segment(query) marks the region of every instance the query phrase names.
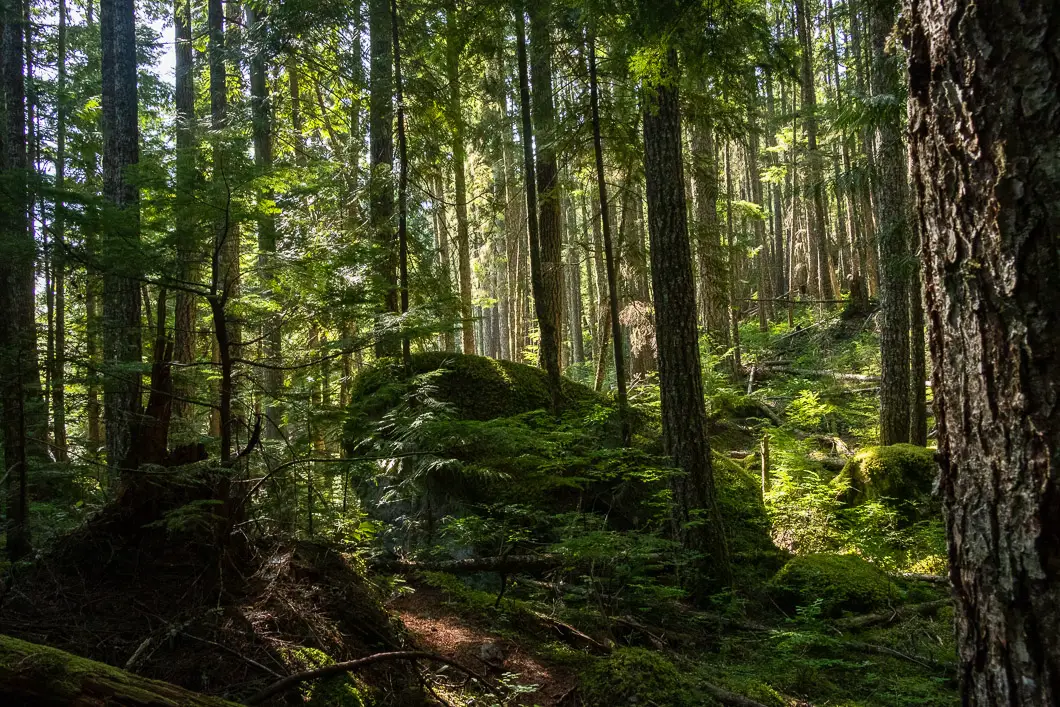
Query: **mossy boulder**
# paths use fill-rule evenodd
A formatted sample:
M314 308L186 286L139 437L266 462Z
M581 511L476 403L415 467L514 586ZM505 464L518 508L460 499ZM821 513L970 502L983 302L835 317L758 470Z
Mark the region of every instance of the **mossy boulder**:
M781 606L787 609L811 605L820 599L822 611L827 615L837 615L845 611L861 612L880 608L900 597L900 589L887 575L875 566L856 555L811 554L792 558L770 581L770 592Z
M656 652L638 648L621 648L614 651L609 657L595 661L582 676L581 685L582 703L588 707L612 707L662 705L681 707L702 704L693 697L688 677L663 656Z
M750 567L772 573L777 570L783 562L784 556L770 538L770 524L762 497L760 480L730 459L718 453L713 454L713 465L718 506L727 532L730 553L737 569Z
M400 403L418 380L427 387L432 398L451 406L459 419L486 421L552 407L546 371L529 365L485 357L447 352L426 352L412 355L409 368L405 368L399 360L384 359L368 367L353 380L350 392L351 417L347 435L362 432L362 423L377 420ZM564 378L562 382L562 398L565 408L604 399L589 388ZM427 379L423 374L434 374Z
M858 505L871 501L885 503L899 509L905 518L920 518L937 514L938 504L932 500L932 492L937 470L933 450L909 444L898 444L889 446L866 447L850 459L833 483L844 490L844 500L850 505Z

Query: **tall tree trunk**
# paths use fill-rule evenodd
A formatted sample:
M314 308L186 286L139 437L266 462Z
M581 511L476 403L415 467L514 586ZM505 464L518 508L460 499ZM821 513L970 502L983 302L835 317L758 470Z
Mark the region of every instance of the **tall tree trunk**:
M832 268L826 231L826 213L820 154L818 144L818 129L816 99L813 64L813 46L812 25L807 7L808 0L796 0L797 30L802 53L801 68L802 104L804 117L803 124L807 142L807 159L806 182L810 197L808 244L809 248L811 281L817 284L816 293L820 299L832 299L835 293L832 284Z
M465 168L466 154L462 91L460 72L460 57L464 43L459 27L455 2L448 2L446 9L446 73L449 86L448 109L452 132L452 142L457 229L458 267L461 310L462 345L465 353L474 354L476 349L473 312L473 291Z
M590 85L590 94L596 176L604 251L606 263L607 297L616 376L616 385L623 444L629 445L631 437L628 416L628 406L623 344L619 314L618 286L611 228L611 213L609 207L604 167L595 45L595 36L589 36L588 41L589 54L588 58ZM600 360L606 361L602 348Z
M4 255L0 260L0 323L0 389L3 432L7 556L13 561L23 558L31 550L28 520L27 478L29 449L28 416L34 403L34 387L40 393L35 325L34 280L36 247L29 229L28 211L30 202L27 180L29 171L26 138L26 111L23 44L23 16L20 4L7 1L0 5L0 83L3 117L0 135L0 197L0 242Z
M691 131L692 155L691 166L695 193L698 276L697 296L702 314L701 320L713 343L724 348L728 347L730 339L727 311L728 289L726 259L720 244L720 230L717 215L718 185L717 161L712 120L703 110L693 113Z
M527 209L528 250L530 263L530 276L536 316L538 321L541 345L540 350L541 365L545 368L548 378L553 412L558 411L561 403L561 377L558 344L557 320L546 306L543 282L543 267L539 234L534 156L534 137L531 118L530 89L526 42L525 16L520 8L517 12L517 49L519 69L520 101L522 123L521 130L524 158L524 175Z
M908 281L910 229L906 180L907 158L898 117L882 121L877 129L879 174L876 183L879 230L877 236L881 269L880 294L881 390L881 442L886 445L909 441L910 399L910 381L909 294ZM895 57L886 55L885 47L896 17L896 0L875 0L869 4L869 23L873 42L872 84L877 95L884 94L897 97L899 90L899 75Z
M558 180L558 168L555 144L557 133L552 74L552 0L528 0L530 27L530 69L532 80L532 114L536 140L536 172L539 207L539 225L543 312L553 322L548 331L542 331L541 344L544 357L557 357L557 366L562 367L563 285L561 195Z
M1056 4L1047 0L983 2L907 0L903 16L909 24L909 98L911 155L920 226L925 237L927 294L943 500L946 512L964 705L1060 705L1060 405L1056 404L1060 381L1060 252L1056 247L1060 226L1060 38Z
M142 360L141 303L136 264L141 260L138 251L140 236L139 191L133 172L139 162L138 97L135 46L135 17L133 0L100 0L100 27L102 46L103 190L111 211L104 220L102 248L105 264L103 280L103 301L104 415L108 465L112 475L122 468L129 452L132 429L141 411L141 374L139 370Z
M175 0L174 7L176 140L175 195L175 240L180 271L179 277L186 286L197 283L200 277L201 244L196 236L196 219L194 213L196 175L195 112L195 96L192 39L192 14L190 0ZM194 294L182 289L177 292L175 307L174 345L176 362L189 365L194 359L196 346L196 298ZM189 398L191 383L183 381L179 371L175 381L178 398ZM174 413L179 419L188 416L191 411L187 403L178 399L174 401Z
M393 169L394 151L393 128L394 113L393 98L393 49L391 11L388 0L369 0L370 64L370 104L369 119L371 166L369 182L370 220L378 251L376 258L379 282L384 291L384 311L395 315L399 310L399 296L397 276L398 260L393 219L395 208ZM395 355L401 349L394 338L386 337L376 343L376 356Z
M274 162L272 101L269 92L264 41L255 41L256 50L250 59L250 82L253 141L255 164L263 179L270 180ZM263 345L263 362L267 367L263 375L264 412L265 420L264 432L267 439L280 439L283 413L279 400L284 384L282 365L282 318L275 314L265 317L261 334ZM276 218L271 207L276 197L270 185L258 192L259 210L257 226L258 267L263 297L270 300L275 298L276 256L278 234ZM247 5L246 12L247 25L251 32L262 32L262 19L253 5Z
M52 360L52 427L56 461L68 462L66 423L65 373L66 361L66 270L65 235L66 213L64 191L66 187L65 179L68 106L67 85L67 36L68 14L66 0L58 0L56 116L55 184L57 192L53 222L53 236L52 268L55 298L54 356Z
M664 64L665 73L657 84L645 86L646 101L644 115L645 169L658 353L664 448L684 474L672 480L674 523L686 546L703 553L703 569L710 579L724 583L732 581L727 544L717 501L708 436L696 322L695 291L688 232L682 161L678 85L677 53L671 49Z
M398 207L399 285L400 289L400 312L404 316L409 310L408 235L407 231L408 171L408 153L405 126L405 112L400 48L399 19L397 0L390 0L394 66L395 93L397 108L397 124L399 156ZM407 369L411 364L410 338L406 334L402 339L402 360Z

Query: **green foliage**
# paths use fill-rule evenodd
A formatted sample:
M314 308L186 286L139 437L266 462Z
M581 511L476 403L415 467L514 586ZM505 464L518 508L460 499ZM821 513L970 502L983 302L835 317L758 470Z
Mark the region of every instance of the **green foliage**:
M879 608L900 598L900 590L881 570L856 555L813 554L796 557L790 560L770 582L770 591L780 604L789 608L812 605L818 601L822 611L831 616L843 611L865 611Z

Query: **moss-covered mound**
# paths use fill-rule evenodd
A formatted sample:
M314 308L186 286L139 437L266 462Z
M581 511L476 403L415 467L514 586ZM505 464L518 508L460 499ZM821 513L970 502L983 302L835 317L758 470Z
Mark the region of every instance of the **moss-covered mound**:
M582 703L588 707L616 707L628 705L666 705L670 707L689 706L702 703L695 699L689 688L689 680L668 660L658 653L638 648L623 648L615 651L610 657L594 662L582 677L581 691Z
M890 446L867 447L861 450L849 461L834 482L845 490L845 500L853 506L872 500L896 505L907 516L923 516L937 509L937 504L932 503L931 496L937 468L932 450L909 444L898 444Z
M770 538L770 524L762 497L760 481L729 458L716 453L712 456L718 504L727 532L730 553L738 569L751 567L773 573L782 563L784 556Z
M546 373L542 369L523 364L479 356L445 352L425 352L411 355L411 367L407 371L400 361L387 359L372 365L358 375L351 386L351 412L374 420L398 404L409 390L410 382L417 379L429 387L432 398L452 406L459 418L484 421L549 408L551 400ZM601 399L590 388L563 378L562 393L566 405ZM421 376L434 373L438 374L425 380Z
M796 557L790 560L775 576L770 583L771 592L781 606L790 610L800 606L810 606L820 599L822 612L828 615L835 615L845 611L866 611L882 607L899 598L900 590L883 572L870 563L855 555L814 554Z

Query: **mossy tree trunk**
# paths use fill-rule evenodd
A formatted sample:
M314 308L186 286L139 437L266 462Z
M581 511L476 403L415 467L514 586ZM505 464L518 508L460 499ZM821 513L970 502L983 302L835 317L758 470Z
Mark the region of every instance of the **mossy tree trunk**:
M147 679L105 664L78 657L57 649L38 645L0 635L0 703L39 707L104 704L114 707L235 707L236 703L195 693L165 682Z

